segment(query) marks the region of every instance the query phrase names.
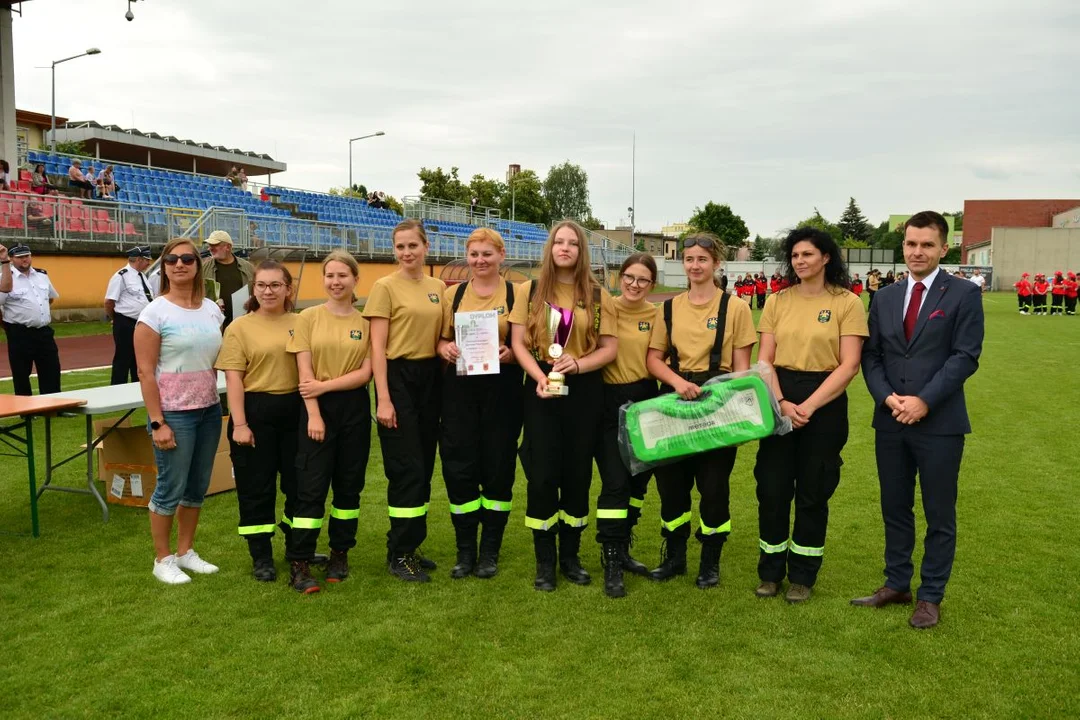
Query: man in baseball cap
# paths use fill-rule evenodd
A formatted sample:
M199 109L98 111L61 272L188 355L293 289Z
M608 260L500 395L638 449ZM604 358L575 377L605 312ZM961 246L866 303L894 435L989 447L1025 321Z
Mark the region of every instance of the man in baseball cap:
M46 272L32 266L31 248L20 243L9 250L0 244L0 308L3 314L3 324L7 336L8 352L15 394L27 396L32 394L30 379L31 370L36 366L40 393L55 393L61 391L60 362L51 322L50 304L59 296Z
M231 299L233 294L242 288L250 285L254 275L254 266L249 262L234 255L232 238L226 231L215 230L207 238L205 242L210 249L211 257L204 261L203 266L204 279L218 282L219 290L218 301L225 317L222 331L233 321Z

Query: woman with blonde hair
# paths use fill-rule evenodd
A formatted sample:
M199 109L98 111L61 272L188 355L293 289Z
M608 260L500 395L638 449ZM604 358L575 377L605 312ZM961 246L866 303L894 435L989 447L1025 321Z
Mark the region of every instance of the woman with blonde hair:
M285 266L273 260L265 260L256 268L250 288L251 296L245 307L248 313L238 318L226 329L215 367L225 373L231 415L228 432L239 513L238 534L247 541L255 580L271 583L277 579L271 543L277 520L276 507L279 474L281 491L285 495L284 512L280 524L288 551L296 488L297 429L302 404L295 357L286 351L298 317L293 311L293 277Z
M510 318L513 353L527 374L524 389L524 437L520 454L528 485L526 525L532 529L537 566L534 587L542 591L554 591L556 558L564 576L575 584L587 585L592 579L580 564L580 538L588 522L589 489L592 476L592 458L600 428L603 396L601 369L617 356L617 316L610 296L592 276L587 238L581 226L566 219L554 225L543 249L539 278L519 285ZM548 378L564 384L570 390L567 396L552 394ZM556 532L560 537L556 555Z
M473 574L482 579L495 576L503 535L512 504L512 493L516 472L516 450L522 424L521 393L523 374L509 347L509 317L514 305L514 285L499 275L500 266L505 259L505 246L500 234L489 228L477 228L466 240L466 258L472 275L468 281L447 288L443 295L443 320L439 354L448 364L444 372L439 448L456 539L457 560L450 577L457 579ZM455 314L493 310L498 315L498 374L468 375L459 373L460 350L455 341ZM477 529L482 526L478 549Z
M418 553L427 533L427 517L438 435L441 399L441 374L437 346L443 326L442 300L445 283L424 273L428 241L422 222L410 218L393 228L393 247L399 270L374 282L363 313L371 325L371 345L379 439L388 486L388 512L390 519L387 546L388 571L403 581L424 582L431 580L426 571L436 567Z
M341 250L329 253L321 264L326 303L305 309L296 319L294 332L286 350L295 354L300 394L302 398L296 459L297 487L286 557L290 562L290 586L304 595L321 590L310 570L323 521L328 493L333 488L328 534L331 552L325 573L328 584L344 581L349 575L348 553L356 544L360 495L363 489L370 448L370 403L367 387L372 375L367 322L352 304L360 267L350 254Z
M157 470L156 486L149 502L151 532L156 551L153 575L165 584L184 584L191 579L183 570L209 575L219 568L201 559L193 547L201 507L210 481L221 430L222 415L214 363L221 345L221 328L224 318L216 303L205 298L202 270L197 249L189 239L173 239L161 251L162 272L160 295L141 311L134 335L134 345L143 399L148 415L148 432L152 439ZM177 552L170 549L174 513L177 517Z

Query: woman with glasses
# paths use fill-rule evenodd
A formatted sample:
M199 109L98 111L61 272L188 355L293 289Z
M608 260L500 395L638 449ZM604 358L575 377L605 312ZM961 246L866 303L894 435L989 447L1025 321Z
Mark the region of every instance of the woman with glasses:
M296 490L297 429L301 406L296 360L286 349L298 317L293 312L292 276L286 267L273 260L264 260L256 269L251 287L251 296L245 306L247 313L235 321L226 329L215 367L225 372L229 405L231 409L228 430L239 512L238 534L247 541L255 580L272 583L277 577L271 542L277 520L276 509L278 478L285 498L281 529L285 536L286 553L290 543L290 527Z
M660 316L658 308L647 300L647 296L654 285L657 273L656 261L647 252L629 255L620 268L621 295L613 301L617 317L618 354L614 360L603 367L603 404L602 431L595 457L601 480L601 489L597 502L597 541L602 547L602 561L605 572L605 593L610 597L624 597L623 570L647 577L649 569L630 555L631 533L640 515L651 471L632 476L623 462L619 448L619 428L620 410L624 404L654 398L658 393L657 383L645 366L651 333Z
M427 517L439 430L441 395L441 369L437 349L443 322L442 298L446 284L424 272L429 240L421 222L409 218L396 226L391 237L399 270L374 282L363 313L371 324L371 345L379 436L388 488L388 511L391 526L387 536L388 572L405 582L428 582L435 565L418 552L427 534Z
M543 248L539 278L519 285L511 317L511 348L527 375L524 388L524 432L520 455L528 483L526 526L532 529L536 562L535 590L554 591L556 557L563 575L573 584L588 585L592 579L580 562L580 539L588 521L589 489L592 477L592 462L600 429L603 394L601 369L617 356L617 318L611 298L592 275L586 234L579 224L568 220L555 223ZM549 381L552 377L570 390L566 396L549 393Z
M792 286L768 299L759 323L760 343L759 360L774 366L773 388L783 414L791 419L794 429L790 434L761 439L755 469L759 507L759 598L776 596L785 577L792 582L784 598L793 604L808 600L822 562L828 517L828 502L840 480L841 453L848 435L847 386L859 371L863 341L869 334L863 304L850 290L850 280L836 244L829 234L809 227L793 230L784 242L784 273ZM795 508L793 529L789 522L793 499Z
M151 532L155 548L154 576L166 584L183 584L191 581L184 569L199 574L217 573L217 567L201 559L193 547L201 507L210 481L220 436L222 416L214 362L220 348L223 316L215 303L205 298L203 276L196 249L189 239L171 239L162 250L161 262L164 268L159 296L141 310L133 341L157 470L156 485L149 502ZM178 524L176 553L170 548L174 514Z
M506 256L502 235L489 228L477 228L466 240L466 256L472 279L446 289L443 296L443 321L438 353L448 364L443 374L443 396L439 448L457 545L457 561L451 571L451 578L460 579L474 573L478 578L492 578L497 572L497 564L505 528L511 510L517 448L522 424L522 371L509 347L509 317L514 305L514 285L500 276L499 269ZM458 375L459 349L455 341L455 313L494 311L498 314L498 374ZM477 531L482 526L478 549Z
M286 351L295 354L301 399L296 459L297 485L286 556L290 563L290 586L304 595L321 591L310 570L326 510L327 495L333 490L328 531L330 554L325 577L328 583L340 583L349 577L348 553L356 544L360 496L363 490L370 447L370 402L367 387L372 375L369 351L368 323L354 306L359 264L349 253L340 250L329 253L322 262L322 279L327 302L301 311Z
M752 347L757 341L749 303L730 300L731 296L718 290L714 275L721 262L719 238L707 232L687 236L683 243L683 265L689 281L688 291L664 302L660 320L653 329L648 353L647 366L652 375L686 401L700 397L702 384L715 376L749 369ZM700 494L698 540L702 545L696 585L703 590L719 584L721 550L731 530L729 503L729 481L736 457L736 446L704 452L654 470L661 503L661 534L664 539L661 565L650 573L654 580L667 580L687 572L687 543L691 529L691 492L696 484Z

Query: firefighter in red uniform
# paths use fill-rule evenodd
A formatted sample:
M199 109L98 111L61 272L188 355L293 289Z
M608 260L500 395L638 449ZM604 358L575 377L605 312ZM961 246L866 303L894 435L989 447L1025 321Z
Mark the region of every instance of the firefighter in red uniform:
M851 290L856 296L861 297L863 290L863 282L860 277L858 273L855 273L852 281L852 285Z
M755 288L757 299L757 309L763 309L765 304L767 288L767 283L763 274L757 274L755 277Z
M1073 272L1069 272L1065 281L1065 315L1075 316L1076 312L1077 302L1078 296L1078 290L1080 290L1080 284L1077 280L1077 275Z
M1027 315L1031 309L1032 299L1032 284L1029 280L1029 273L1022 273L1021 278L1014 286L1017 291L1017 296L1020 314Z
M1057 271L1054 276L1051 286L1052 302L1050 312L1051 315L1062 315L1064 310L1065 288L1065 281L1062 271Z
M1051 285L1047 282L1045 275L1041 273L1037 273L1035 277L1035 281L1033 285L1033 315L1046 315L1047 308L1046 297Z

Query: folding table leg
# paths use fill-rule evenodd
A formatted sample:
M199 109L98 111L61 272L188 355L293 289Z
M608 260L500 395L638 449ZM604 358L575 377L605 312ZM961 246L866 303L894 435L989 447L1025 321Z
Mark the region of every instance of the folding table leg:
M39 536L38 495L36 484L36 472L34 446L32 424L34 419L29 416L25 418L26 424L26 452L29 483L32 529L32 536L36 538Z
M42 485L37 491L37 496L39 499L51 483L53 466L51 460L51 425L52 415L44 415L45 429L46 470L46 475Z
M109 512L107 504L99 492L96 487L94 475L94 442L93 417L91 414L86 414L86 428L87 486L89 491L97 500L101 506L103 517L103 522L108 522L109 516Z

